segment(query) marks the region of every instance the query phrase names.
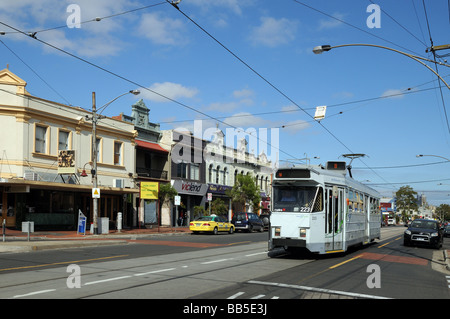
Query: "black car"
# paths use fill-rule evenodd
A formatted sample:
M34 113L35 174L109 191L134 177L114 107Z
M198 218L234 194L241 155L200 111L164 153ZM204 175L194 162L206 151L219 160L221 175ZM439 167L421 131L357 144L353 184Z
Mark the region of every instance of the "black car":
M415 244L419 244L432 246L438 249L442 246L443 242L443 236L444 232L440 225L439 221L420 219L416 219L410 223L409 227L404 233L404 245L409 246Z
M249 232L251 232L254 230L264 231L264 225L260 218L254 213L246 212L237 212L239 213L235 213L231 221L231 223L235 226L235 230L245 230Z

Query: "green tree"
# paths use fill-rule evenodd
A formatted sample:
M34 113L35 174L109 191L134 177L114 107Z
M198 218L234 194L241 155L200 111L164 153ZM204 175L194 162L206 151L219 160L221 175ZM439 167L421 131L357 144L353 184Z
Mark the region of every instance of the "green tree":
M211 203L211 208L212 214L220 215L224 215L227 216L228 212L228 207L222 199L218 198L215 198Z
M442 220L442 221L446 221L450 220L450 205L446 204L440 204L436 209L435 214L438 216L436 217Z
M396 201L397 211L401 212L403 221L408 221L411 210L418 210L417 199L416 201L417 196L417 192L413 190L413 188L408 185L406 186L402 186L396 193Z
M256 183L254 178L249 175L245 175L239 174L236 176L236 180L235 184L231 190L227 190L226 193L231 199L236 211L245 211L247 205L251 207L253 211L257 211L260 207L261 198L260 194L260 190Z

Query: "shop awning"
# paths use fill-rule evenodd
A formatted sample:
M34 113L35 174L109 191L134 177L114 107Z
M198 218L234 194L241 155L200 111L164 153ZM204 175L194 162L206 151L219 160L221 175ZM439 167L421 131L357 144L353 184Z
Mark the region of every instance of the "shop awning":
M166 150L159 145L155 143L148 142L139 140L136 139L137 146L140 147L158 152L169 153L169 152L170 151Z

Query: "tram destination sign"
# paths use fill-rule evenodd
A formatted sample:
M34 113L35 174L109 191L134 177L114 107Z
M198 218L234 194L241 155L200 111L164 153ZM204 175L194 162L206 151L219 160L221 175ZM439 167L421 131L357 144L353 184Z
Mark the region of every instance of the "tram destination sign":
M306 169L281 169L277 171L276 176L278 178L288 178L286 179L295 178L309 178L311 177L310 172L310 170Z

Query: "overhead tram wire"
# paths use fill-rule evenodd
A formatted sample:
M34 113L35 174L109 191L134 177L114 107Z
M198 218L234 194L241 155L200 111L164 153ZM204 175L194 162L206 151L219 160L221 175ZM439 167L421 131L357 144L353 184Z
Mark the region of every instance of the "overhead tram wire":
M142 10L146 9L160 5L166 4L166 2L160 2L158 3L141 7L113 14L107 16L92 18L94 19L90 19L83 21L81 21L80 24L85 24L94 22L98 22L102 20L111 18ZM53 27L52 27L45 29L30 31L24 31L27 35L33 34L37 34L41 33L55 30L59 29L68 28L67 24L59 26ZM1 32L1 35L19 33L23 33L20 31L13 31L9 32Z
M307 116L314 120L314 117L310 114L303 108L299 105L272 83L253 68L249 64L244 61L238 56L212 35L195 21L181 10L176 4L172 3L168 0L166 0L168 4L170 4L176 9L185 17L206 34L218 44L249 69L270 86L284 97L294 105L304 112ZM355 153L351 149L326 127L320 122L315 121L325 130L337 141L346 149L351 153ZM383 180L386 181L383 177L378 174L377 172L373 171L373 173ZM370 169L370 167L360 158L358 159Z
M1 43L18 59L28 68L42 81L55 93L61 98L69 105L71 105L71 103L55 89L44 79L28 64L17 54L8 46L3 42L5 41L0 40L0 44Z
M441 81L439 78L438 81L440 90L440 94L444 113L449 134L450 132L450 126L448 118L447 113L445 102L443 96ZM430 39L431 49L434 45L433 40L431 34L430 26L429 24L428 17L424 0L422 0L425 15L427 26L428 32ZM436 59L436 54L434 50L431 50L431 51L433 55L435 61ZM436 74L437 73L439 73L437 63L435 63Z
M328 17L345 24L353 28L369 35L378 39L386 42L394 46L401 48L402 50L410 52L414 54L414 55L421 56L421 54L415 52L396 43L389 40L383 38L356 26L349 23L341 19L335 17L322 11L304 3L300 1L296 0L291 0L298 4L317 12Z
M208 114L198 110L190 106L148 88L144 85L138 83L121 75L107 69L87 60L67 51L49 43L27 33L12 26L0 21L0 24L5 26L19 33L32 38L41 43L74 58L91 66L134 85L170 101L192 111L203 115L213 120L235 129L240 129L235 126L220 120ZM280 152L290 157L296 157L293 155L288 153L266 141L260 139L260 137L256 136L257 139L276 149ZM251 133L248 134L251 135Z
M404 30L418 41L425 46L425 48L427 47L426 43L420 39L416 36L414 34L401 24L393 17L380 6L380 10L393 21ZM373 0L367 0L373 4L377 4L373 2Z

